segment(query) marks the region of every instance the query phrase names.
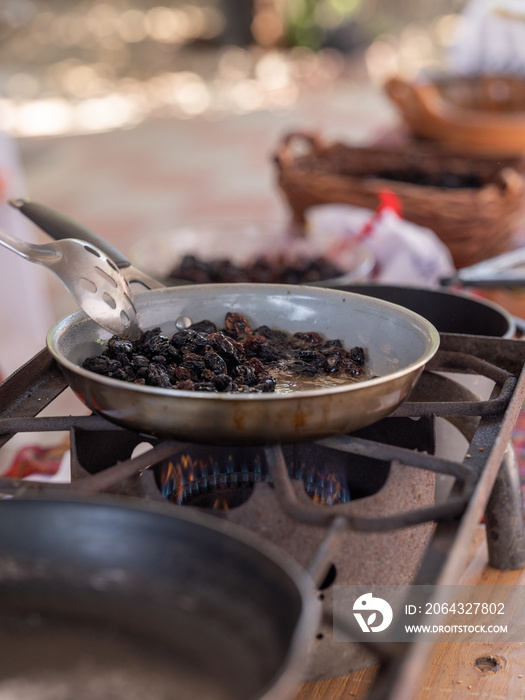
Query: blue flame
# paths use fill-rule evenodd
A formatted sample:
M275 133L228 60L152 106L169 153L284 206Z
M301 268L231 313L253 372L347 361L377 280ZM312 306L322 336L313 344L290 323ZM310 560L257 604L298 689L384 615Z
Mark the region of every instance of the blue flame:
M218 487L238 486L245 487L255 483L271 481L262 451L234 454L230 451L224 451L213 449L213 457L210 452L193 456L189 453L178 457L177 461L167 459L159 465L160 485L162 495L178 505L184 504L192 496L207 491L211 492ZM343 466L339 466L307 463L303 460L293 460L288 469L291 479L302 480L307 493L315 503L330 506L349 502L351 498Z

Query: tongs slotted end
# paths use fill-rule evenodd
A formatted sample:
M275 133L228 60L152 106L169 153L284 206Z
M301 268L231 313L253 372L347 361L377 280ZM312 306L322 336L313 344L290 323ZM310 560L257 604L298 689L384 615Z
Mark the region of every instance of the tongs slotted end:
M142 333L129 285L113 261L95 246L73 238L64 239L40 245L31 244L0 230L0 244L27 260L43 265L55 273L83 311L99 325L113 334L133 340L138 339Z

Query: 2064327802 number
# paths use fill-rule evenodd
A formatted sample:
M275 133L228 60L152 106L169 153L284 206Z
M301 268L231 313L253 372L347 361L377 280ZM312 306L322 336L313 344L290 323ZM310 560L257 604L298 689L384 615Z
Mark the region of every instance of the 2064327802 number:
M427 602L425 605L425 614L430 615L452 614L463 615L504 615L504 602L472 602L455 602L451 603L437 602Z

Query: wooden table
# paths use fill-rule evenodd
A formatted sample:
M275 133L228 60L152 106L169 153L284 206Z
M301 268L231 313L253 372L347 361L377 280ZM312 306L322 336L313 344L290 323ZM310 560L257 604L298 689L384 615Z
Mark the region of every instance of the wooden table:
M434 645L432 654L419 689L411 694L407 692L406 700L516 700L525 699L525 643L496 644L492 643L438 643ZM294 700L364 700L376 672L376 668L369 668L342 677L303 684ZM525 570L502 572L489 566L484 527L480 526L473 541L466 569L459 583L463 585L525 585ZM489 662L477 661L489 658Z

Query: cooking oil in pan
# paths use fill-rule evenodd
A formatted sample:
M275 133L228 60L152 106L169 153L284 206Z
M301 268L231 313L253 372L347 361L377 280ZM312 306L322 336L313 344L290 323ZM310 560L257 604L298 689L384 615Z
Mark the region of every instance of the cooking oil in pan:
M302 374L298 374L289 369L286 361L277 364L275 367L269 368L269 372L276 381L275 393L281 394L302 391L327 389L351 383L361 382L371 378L371 375L365 371L359 377L353 377L343 372L338 372L327 374L319 374L312 376Z

